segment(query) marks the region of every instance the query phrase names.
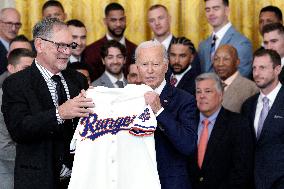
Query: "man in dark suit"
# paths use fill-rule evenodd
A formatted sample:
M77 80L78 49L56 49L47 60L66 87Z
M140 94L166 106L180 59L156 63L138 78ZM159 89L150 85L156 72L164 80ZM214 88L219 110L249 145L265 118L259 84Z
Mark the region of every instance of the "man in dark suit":
M242 109L242 113L250 120L251 129L255 135L255 164L254 168L255 182L256 189L283 189L284 187L284 131L284 100L284 89L278 79L278 76L281 70L281 62L279 54L276 51L267 49L262 49L255 52L253 63L253 77L256 84L260 89L260 94L256 94L244 102Z
M198 148L195 154L190 158L189 167L189 171L192 179L193 189L250 189L253 183L253 137L247 120L239 114L230 111L222 107L223 91L222 83L219 77L214 73L205 73L200 75L196 79L196 94L197 106L200 112L199 114L198 135Z
M194 60L195 55L196 51L194 46L192 42L188 39L184 37L177 37L179 38L174 38L171 43L169 49L169 71L167 72L166 79L171 85L184 90L188 92L192 95L195 95L195 77L201 73L196 70L196 68L192 63Z
M265 49L271 49L277 51L281 58L281 65L282 69L279 75L279 80L283 85L284 81L284 67L283 69L284 63L284 26L280 23L271 23L273 24L268 24L264 26L262 32L263 32L264 46Z
M9 50L9 44L11 40L17 36L18 32L22 25L20 21L21 18L19 13L16 9L12 8L5 8L0 11L0 74L4 73L7 69L7 63L8 65L7 58L7 54Z
M201 68L201 73L208 72L214 72L213 67L212 60L213 56L219 45L228 44L232 45L237 49L240 60L240 65L239 63L238 69L241 75L245 77L249 76L251 72L252 48L251 42L244 36L235 29L229 20L229 15L230 11L229 6L229 0L205 0L205 10L207 19L209 23L213 28L213 33L206 39L200 43L198 52L200 60ZM218 10L215 9L218 8Z
M17 143L16 150L15 175L15 189L22 189L26 188L31 189L48 189L67 188L68 183L67 179L72 165L72 158L69 152L69 144L76 126L75 117L83 117L88 116L92 111L87 107L94 107L91 99L85 98L83 89L87 89L88 86L87 81L82 75L74 70L65 70L71 52L71 48L76 46L72 42L72 36L66 25L62 22L55 18L47 18L36 24L33 30L33 35L37 52L37 56L31 67L16 73L7 78L3 84L3 99L2 110L7 128L13 140Z
M282 12L279 8L275 6L270 5L265 7L264 7L260 10L259 17L259 32L262 36L262 31L264 26L268 24L275 23L279 23L283 24L283 19ZM264 44L262 43L260 48L258 49L264 48Z
M134 54L136 45L124 37L124 32L126 28L126 18L125 14L124 9L120 4L116 3L111 3L106 6L105 11L105 15L104 22L107 28L107 34L102 38L87 46L83 55L85 62L91 66L93 70L94 74L93 78L96 79L100 77L103 73L105 69L100 56L100 50L101 46L109 40L114 40L118 41L126 47L127 53L126 59L126 63L123 69L124 74L126 76L128 72L128 68L130 64L135 62L134 58Z
M123 71L123 66L125 65L126 59L126 51L125 46L114 40L110 40L105 43L101 48L101 55L103 63L105 66L105 70L103 74L96 80L91 84L94 86L102 86L110 88L123 88L127 83L127 81L124 76Z
M136 63L143 83L151 87L154 91L145 94L145 100L151 107L156 116L158 122L158 126L155 132L155 141L157 165L161 186L162 189L192 189L188 178L187 165L187 157L194 151L196 144L196 134L194 129L195 125L195 118L196 104L193 96L166 83L165 76L168 66L167 52L162 44L156 41L148 41L138 45L136 52Z

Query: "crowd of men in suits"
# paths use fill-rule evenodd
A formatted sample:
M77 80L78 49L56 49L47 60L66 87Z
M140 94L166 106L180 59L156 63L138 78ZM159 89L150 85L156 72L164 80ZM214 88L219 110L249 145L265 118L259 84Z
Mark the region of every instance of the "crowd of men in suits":
M69 145L79 117L86 117L92 112L91 108L95 106L90 98L86 98L86 91L89 86L103 86L111 88L122 88L129 84L146 84L154 90L145 94L145 103L150 105L156 116L158 126L155 132L155 141L158 173L162 189L276 189L284 189L284 90L282 86L284 79L284 30L282 13L279 8L271 5L262 8L259 14L259 31L263 38L262 46L253 53L252 44L246 37L236 30L229 20L229 0L204 0L207 21L212 27L212 34L200 43L197 50L189 38L174 36L171 30L171 16L164 5L156 4L148 8L147 19L154 36L152 40L141 43L138 47L123 35L126 28L125 9L119 3L111 3L106 6L104 22L107 32L101 39L86 45L87 31L83 22L76 19L65 22L67 16L60 1L50 0L42 6L42 19L33 27L33 38L30 42L24 35L17 35L21 25L21 16L15 8L5 8L0 11L0 94L1 98L0 133L0 188L11 189L39 188L46 189L68 188L73 159L69 152Z

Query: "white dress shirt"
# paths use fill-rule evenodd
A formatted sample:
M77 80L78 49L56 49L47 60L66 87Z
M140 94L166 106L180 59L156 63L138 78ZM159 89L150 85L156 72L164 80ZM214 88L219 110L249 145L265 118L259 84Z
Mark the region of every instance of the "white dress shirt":
M121 74L121 77L118 79L110 73L107 71L105 71L106 74L109 78L111 82L114 86L115 88L119 88L119 87L116 83L118 80L123 82L124 87L126 84L124 81L125 79L124 80L124 76L125 75Z
M269 100L269 107L271 108L281 87L282 87L281 83L279 82L277 86L267 95L265 95L262 93L260 93L257 103L256 112L255 111L254 127L256 134L257 132L259 119L260 117L261 111L263 107L263 103L262 98L266 96Z
M155 89L154 90L157 94L161 95L162 91L164 88L166 84L166 80L164 79L162 83ZM161 113L163 113L161 112L165 109L163 107L156 113L156 117L157 116Z
M79 62L81 61L81 55L80 57L76 57L72 55L71 55L69 59L69 61L70 63Z
M216 35L217 37L217 39L215 44L215 48L217 51L217 47L218 48L221 41L225 34L229 29L232 25L231 22L229 22L218 31L217 32L213 32L212 36Z
M161 42L160 42L165 48L167 52L170 45L173 35L171 34ZM158 40L154 38L155 41L159 41Z
M125 46L126 46L125 37L123 36L120 40L119 42ZM108 41L110 40L114 40L107 32L106 37Z
M187 69L183 72L179 74L172 74L171 77L174 76L177 80L177 81L175 85L176 88L177 86L184 75L191 69L191 65L189 65Z

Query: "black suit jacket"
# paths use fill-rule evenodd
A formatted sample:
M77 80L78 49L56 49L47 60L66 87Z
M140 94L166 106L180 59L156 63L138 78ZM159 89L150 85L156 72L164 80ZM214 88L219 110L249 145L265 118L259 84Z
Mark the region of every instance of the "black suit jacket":
M7 69L8 62L7 57L7 53L8 53L6 49L0 40L0 74L4 73Z
M161 103L164 108L164 110L157 116L158 126L155 132L155 136L156 154L158 170L162 189L192 189L188 178L187 165L187 158L194 150L196 146L196 133L194 129L196 124L195 119L196 104L193 96L181 90L166 84L160 96Z
M207 145L203 163L201 169L198 167L197 160L197 150L194 156L190 157L189 170L193 186L193 189L246 189L252 187L253 169L253 138L248 122L245 118L238 114L222 108L221 109L217 117Z
M258 141L255 140L255 183L256 189L284 189L284 87L282 86L276 97L276 98L266 118ZM246 100L242 107L242 113L249 118L252 131L255 131L254 126L254 122L257 103L259 94L253 96Z
M63 146L64 150L68 150L70 146L66 146L70 141L65 140L72 138L72 132L73 128L58 124L56 116L56 110L50 93L46 83L40 72L34 62L31 67L12 75L5 80L3 84L3 98L2 111L4 115L5 122L13 140L17 143L16 150L15 177L15 189L52 189L57 188L56 183L58 182L59 174L56 170L55 162L58 148ZM78 95L81 89L86 89L88 86L86 79L82 75L75 71L71 70L64 70L62 73L68 86L71 99Z
M284 67L283 67L279 75L279 80L283 86L284 82Z
M191 64L191 69L186 73L184 75L176 87L182 89L188 92L192 95L195 96L195 79L200 73L200 65L198 55L196 55L192 63ZM166 79L168 83L170 82L170 78L172 73L172 71L170 67L169 70L166 75Z

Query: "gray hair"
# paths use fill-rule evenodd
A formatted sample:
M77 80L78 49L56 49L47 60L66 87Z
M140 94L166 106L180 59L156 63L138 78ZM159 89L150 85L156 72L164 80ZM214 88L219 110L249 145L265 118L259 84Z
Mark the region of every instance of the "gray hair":
M45 18L36 24L33 28L33 39L39 38L43 38L48 39L52 37L54 32L54 27L67 27L67 25L63 22L59 20L56 18Z
M197 83L204 80L211 80L215 81L215 88L216 88L218 92L223 93L224 90L223 86L222 81L219 76L215 73L205 73L198 75L195 80L195 84L197 87Z
M167 63L169 62L168 58L168 54L164 46L159 42L155 40L150 40L152 41L146 41L139 44L135 51L135 60L137 61L138 54L141 49L145 49L149 48L158 47L162 48L163 53L163 57L164 63L168 64Z

